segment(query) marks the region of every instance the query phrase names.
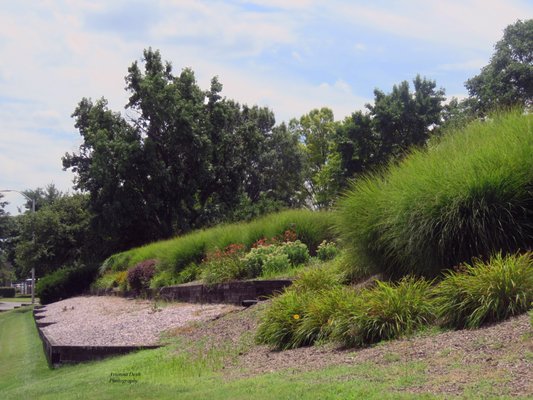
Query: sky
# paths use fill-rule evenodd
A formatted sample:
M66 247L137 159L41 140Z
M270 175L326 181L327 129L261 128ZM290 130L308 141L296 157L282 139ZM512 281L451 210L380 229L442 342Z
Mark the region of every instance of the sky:
M61 156L78 150L81 140L70 115L83 97L95 99L106 97L112 110L123 112L128 98L124 78L131 63L142 58L143 49L150 47L160 50L163 59L172 62L175 74L187 67L192 68L201 87L208 90L210 78L217 75L224 86L223 95L249 105L267 106L273 110L279 123L321 107L330 107L339 121L372 101L375 87L389 93L394 84L411 80L418 74L436 81L437 86L445 89L448 98L467 96L464 81L474 76L489 62L496 42L502 37L504 28L519 19L533 18L533 0L412 0L408 1L274 0L229 0L225 1L181 0L0 0L0 189L24 190L54 184L62 191L72 191L73 173L62 170ZM9 212L16 214L16 208L26 201L17 193L5 193Z

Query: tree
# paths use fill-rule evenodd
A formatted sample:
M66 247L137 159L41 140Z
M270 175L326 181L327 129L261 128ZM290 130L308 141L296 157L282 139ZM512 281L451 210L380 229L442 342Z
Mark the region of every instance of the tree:
M49 183L45 188L41 188L24 190L23 193L27 196L35 201L35 209L36 211L42 207L51 204L55 201L65 195L57 189L53 183ZM27 200L25 206L26 209L32 211L32 202L29 200Z
M337 139L337 148L340 155L341 163L341 169L344 175L344 186L347 178L348 179L364 172L375 164L375 159L378 149L378 135L374 130L372 124L372 120L369 114L365 114L358 110L348 117L339 125L336 133Z
M11 264L9 261L9 247L11 230L10 217L5 211L5 207L8 203L2 200L4 196L0 192L0 286L7 286L14 278L14 272Z
M372 122L372 126L377 138L377 151L375 157L375 162L381 164L385 163L390 159L403 155L409 147L424 145L433 129L441 123L442 102L445 98L443 89L436 89L436 82L417 76L413 81L415 91L411 93L408 82L404 81L398 85L394 85L391 94L386 94L378 89L374 91L375 99L373 105L367 104Z
M185 69L178 75L174 75L171 64L162 60L159 52L149 49L144 51L143 63L133 62L126 77L127 89L130 94L127 106L128 120L107 108L107 102L103 99L94 103L86 98L81 101L73 115L83 140L79 153L65 154L62 167L72 169L76 173L75 188L89 193L94 228L110 245L109 251L116 251L233 218L239 214L234 212L243 204L260 205L290 206L295 204L299 185L288 186L296 181L301 173L301 159L298 153L298 140L284 128L275 128L275 117L269 109L255 106L249 107L221 96L222 85L215 76L208 91L204 91L197 85L193 70Z
M340 190L341 160L336 148L335 135L337 124L334 120L333 110L324 107L320 109L313 109L307 114L301 116L299 120L294 119L290 122L289 129L301 138L304 144L305 164L305 184L312 207L320 209L329 207Z
M515 24L509 25L504 31L503 38L495 44L495 51L490 60L489 64L484 67L479 74L468 80L465 84L471 98L475 99L475 110L482 115L497 107L528 106L533 105L533 18L525 21L518 20Z
M25 276L30 272L31 268L35 268L36 276L41 277L58 269L62 266L81 260L99 259L99 247L89 231L90 216L87 205L88 198L86 195L75 194L70 196L66 195L43 207L34 213L26 213L18 217L20 221L20 237L17 242L15 250L15 260L20 276Z

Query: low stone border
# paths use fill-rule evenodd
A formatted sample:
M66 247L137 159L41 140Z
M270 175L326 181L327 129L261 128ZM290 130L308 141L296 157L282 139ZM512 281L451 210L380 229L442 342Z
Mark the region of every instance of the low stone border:
M292 284L292 280L255 280L251 281L237 281L212 285L196 284L188 284L164 287L160 289L159 295L162 299L170 301L179 301L193 303L221 303L242 305L244 301L255 300L263 300L275 294L280 292L286 287Z
M148 349L153 349L161 347L157 345L137 346L81 346L59 345L52 340L43 332L42 328L53 324L56 322L38 322L43 316L38 315L46 310L43 306L33 310L34 318L38 333L42 341L45 355L50 366L55 367L68 363L76 363L101 359L112 356L126 354L133 351Z

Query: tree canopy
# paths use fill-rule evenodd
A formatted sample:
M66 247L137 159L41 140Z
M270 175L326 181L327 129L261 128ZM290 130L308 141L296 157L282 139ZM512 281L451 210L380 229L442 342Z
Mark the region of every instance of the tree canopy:
M215 76L208 91L203 91L198 85L192 70L184 68L179 75L174 75L171 64L162 60L159 52L149 49L144 51L142 66L136 61L130 66L126 80L130 97L127 105L128 119L108 109L105 98L94 103L88 99L82 99L73 115L83 141L79 153L65 154L62 165L76 173L75 187L90 194L89 204L93 214L93 226L106 240L112 251L185 232L191 229L222 221L235 214L241 204L267 203L276 207L291 206L298 202L299 178L302 168L298 138L284 126L275 127L274 114L267 108L245 106L221 96L222 85Z
M525 21L518 20L515 24L509 25L504 31L503 38L495 44L495 51L490 60L489 64L482 68L480 73L467 81L465 85L472 99L474 99L473 107L476 112L485 113L497 107L528 106L533 105L533 18Z

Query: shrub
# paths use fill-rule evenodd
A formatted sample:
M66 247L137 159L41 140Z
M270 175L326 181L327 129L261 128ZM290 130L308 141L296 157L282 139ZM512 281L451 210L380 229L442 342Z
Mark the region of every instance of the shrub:
M292 265L290 261L289 256L283 252L278 248L278 251L268 255L265 260L262 269L262 273L265 275L271 275L288 270Z
M385 171L356 180L351 190L339 201L336 226L346 248L358 262L358 267L373 273L384 272L391 276L414 274L432 277L439 275L441 271L477 256L488 257L498 250L509 253L533 247L533 156L533 136L530 131L533 115L512 112L484 121L473 122L463 130L446 134L441 140L432 142L426 150L414 150L399 163L391 164Z
M134 291L138 293L145 292L150 286L150 282L154 275L155 275L157 260L146 260L129 269L127 273L127 281L130 288Z
M257 343L262 344L266 344L278 349L288 349L298 347L299 343L295 339L294 335L298 326L305 314L305 310L306 304L310 295L303 293L296 293L295 291L288 289L272 300L270 307L266 310L261 317L256 336Z
M15 288L11 287L0 287L0 297L10 298L14 298L16 294L16 292Z
M430 282L422 279L418 280L412 277L406 277L396 283L377 282L377 286L367 289L363 289L353 302L335 315L333 338L347 346L357 346L374 343L384 340L396 338L413 332L431 322L434 318L433 303L431 296L432 287Z
M223 249L225 250L217 250L208 254L208 255L202 264L202 272L201 277L206 284L213 284L247 277L247 272L245 267L245 263L242 258L244 251L244 244L230 244Z
M80 294L88 289L98 270L98 267L93 265L76 265L60 269L39 279L36 285L36 294L42 305L47 304Z
M357 300L357 292L354 290L345 286L336 285L328 289L317 291L314 295L310 297L305 307L304 316L296 328L293 337L293 342L294 346L301 346L310 345L316 342L329 339L334 329L335 315L341 310L349 310Z
M486 263L476 259L472 265L468 264L463 265L460 272L451 271L447 272L444 279L438 285L436 291L437 312L442 325L457 328L471 328L478 327L484 323L502 320L514 315L527 311L533 301L533 254L511 255L503 257L499 252Z
M258 246L256 242L257 247L253 247L244 257L243 261L246 269L249 273L251 277L256 277L261 275L263 271L263 266L267 258L271 255L276 252L276 246L272 245L263 245L262 243Z
M331 260L333 259L338 255L339 251L335 243L334 242L330 242L323 240L317 249L317 256L320 260L325 261Z
M297 239L296 241L288 241L281 244L280 247L282 253L286 254L289 260L290 264L295 265L293 266L300 265L306 263L309 259L309 251L306 245Z

